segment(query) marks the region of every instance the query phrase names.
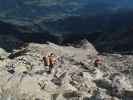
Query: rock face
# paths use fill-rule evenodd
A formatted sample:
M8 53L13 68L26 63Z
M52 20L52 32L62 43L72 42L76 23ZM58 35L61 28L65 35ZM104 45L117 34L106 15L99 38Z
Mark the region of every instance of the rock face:
M0 100L132 100L133 96L133 81L132 74L133 56L131 55L109 54L99 55L95 48L90 43L85 41L83 46L77 48L70 46L60 46L52 43L42 44L30 43L25 47L18 49L14 50L12 53L8 53L1 48L0 55L4 55L4 59L0 59ZM45 56L49 53L54 53L59 57L58 62L54 66L50 74L47 73L48 66L45 66L42 60L43 56ZM94 62L98 57L102 58L102 64L96 67L94 64Z

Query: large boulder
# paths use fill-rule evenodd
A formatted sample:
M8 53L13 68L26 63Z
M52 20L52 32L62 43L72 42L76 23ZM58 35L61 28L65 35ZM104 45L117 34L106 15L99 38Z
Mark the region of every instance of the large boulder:
M90 54L90 55L94 55L98 54L98 52L94 46L95 45L93 45L87 40L85 39L80 42L81 48L86 49L87 49Z
M0 48L0 60L6 59L9 55L8 51L7 53L3 48Z

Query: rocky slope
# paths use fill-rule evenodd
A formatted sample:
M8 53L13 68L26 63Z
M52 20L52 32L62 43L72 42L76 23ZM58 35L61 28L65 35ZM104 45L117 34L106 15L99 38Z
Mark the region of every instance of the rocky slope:
M28 45L15 49L11 52L4 51L6 50L2 48L0 50L0 100L132 100L133 96L133 76L132 78L133 72L133 55L109 54L99 54L95 48L88 41L84 40L80 44L78 48L70 46L60 46L49 42L46 44L32 43L28 43ZM60 58L58 63L54 67L51 74L47 74L47 67L43 65L42 58L43 56L51 52L55 53ZM101 66L95 67L94 64L95 59L97 59L97 56L104 60ZM8 41L7 40L5 45L8 45L8 43L17 44L21 41L15 38ZM10 38L9 36L5 36L4 39Z

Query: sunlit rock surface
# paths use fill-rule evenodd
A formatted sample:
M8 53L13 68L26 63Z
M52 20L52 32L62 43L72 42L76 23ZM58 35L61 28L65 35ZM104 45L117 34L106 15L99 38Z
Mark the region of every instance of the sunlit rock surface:
M0 51L1 56L0 63L0 96L1 100L23 100L21 99L30 100L104 100L102 99L109 100L132 100L133 96L133 79L132 75L133 55L109 54L98 54L98 52L92 44L84 40L84 42L82 41L80 46L76 47L68 46L63 46L57 45L53 43L48 42L47 44L31 43L27 45L20 48L15 49L11 52L7 52L2 47ZM55 54L62 59L58 61L58 63L54 67L51 74L47 74L47 66L45 66L42 60L43 56L45 56L51 52ZM94 64L94 63L98 56L102 59L102 64L97 67ZM9 42L17 45L21 41L18 39L13 40ZM7 46L9 44L4 44Z

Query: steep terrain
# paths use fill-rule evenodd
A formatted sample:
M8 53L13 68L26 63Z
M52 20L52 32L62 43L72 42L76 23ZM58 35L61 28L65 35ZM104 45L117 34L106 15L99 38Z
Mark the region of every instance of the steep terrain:
M11 53L6 51L2 47L0 50L1 55L0 56L0 95L1 100L40 100L132 100L133 96L133 79L132 75L133 71L132 69L133 61L133 55L109 54L98 54L98 52L93 46L93 45L86 40L82 40L78 48L70 46L60 46L49 42L46 44L33 43L29 43L22 47L14 49ZM55 53L59 58L58 63L54 67L51 74L47 74L47 66L45 66L41 58L51 52ZM98 56L102 59L102 65L95 67L94 62ZM17 44L21 41L13 37L14 39L7 42L7 40L5 45L8 45L8 43ZM4 35L4 39L11 38L9 35Z

